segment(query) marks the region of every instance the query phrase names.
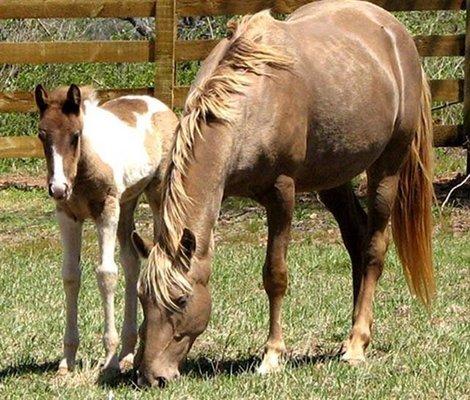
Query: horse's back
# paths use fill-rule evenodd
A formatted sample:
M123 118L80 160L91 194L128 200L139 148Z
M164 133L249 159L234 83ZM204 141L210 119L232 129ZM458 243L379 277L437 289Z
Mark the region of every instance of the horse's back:
M404 142L411 140L412 130L418 122L421 88L421 70L418 53L412 39L405 29L390 13L370 3L359 1L341 1L334 0L311 3L294 12L284 25L291 39L292 49L297 59L297 73L301 78L296 93L309 116L308 120L305 163L298 171L298 186L316 189L336 185L348 180L371 165L380 155L396 135L401 135ZM348 169L343 163L348 159ZM397 121L402 124L401 128L397 126Z

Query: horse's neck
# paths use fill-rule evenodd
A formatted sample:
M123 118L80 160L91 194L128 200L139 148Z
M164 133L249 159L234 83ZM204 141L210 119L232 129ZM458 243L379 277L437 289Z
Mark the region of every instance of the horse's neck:
M185 228L189 228L196 236L198 241L197 248L197 253L198 258L210 257L213 230L219 214L224 191L225 177L227 173L227 155L230 151L231 142L225 142L223 138L230 138L229 132L213 131L203 131L204 140L197 136L194 146L194 155L193 160L189 161L183 182L185 191L190 200L185 206Z

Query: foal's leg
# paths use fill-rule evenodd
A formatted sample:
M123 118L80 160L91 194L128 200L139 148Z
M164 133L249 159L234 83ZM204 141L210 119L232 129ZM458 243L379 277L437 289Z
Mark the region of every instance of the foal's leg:
M105 320L104 329L103 342L106 353L103 369L119 369L119 365L116 353L119 340L115 325L114 298L114 294L117 281L117 275L118 269L114 259L115 244L120 210L118 198L108 196L105 201L101 215L96 221L99 243L101 260L96 272L97 281L103 303Z
M66 300L66 324L63 343L63 348L64 356L60 363L58 371L59 374L64 374L73 369L75 365L75 359L77 350L79 343L79 335L77 321L77 308L78 296L80 285L81 272L79 264L80 262L82 223L69 218L64 212L57 210L57 215L61 236L63 252L62 277Z
M384 260L389 240L386 230L397 191L398 177L395 171L389 173L378 167L374 167L369 171L368 180L368 242L366 246L364 269L353 314L353 326L351 332L342 349L342 358L352 364L366 360L364 352L370 341L373 318L372 306L376 284L382 273Z
M282 301L287 287L287 277L286 256L288 243L290 239L290 231L295 199L295 189L294 182L290 177L280 176L272 189L261 199L261 203L266 207L268 223L268 243L265 263L263 269L263 279L264 287L268 296L270 313L269 334L262 363L258 369L259 373L265 374L279 369L279 359L285 351L285 346L282 335L281 316Z
M131 234L135 227L134 222L134 212L139 199L137 198L121 205L121 209L117 234L120 246L120 259L125 275L125 309L123 325L121 336L122 344L122 348L120 356L120 365L122 370L133 368L134 350L137 340L137 282L139 274L139 258L131 240Z
M158 228L158 216L160 212L161 201L160 182L159 178L154 178L148 186L145 191L145 195L153 215L153 233L154 239L153 237L154 244L157 240Z
M339 225L342 237L351 259L352 265L353 291L353 306L356 306L363 273L364 255L364 249L367 233L367 216L360 204L349 183L339 187L320 192L319 194L322 201L329 211L333 214Z

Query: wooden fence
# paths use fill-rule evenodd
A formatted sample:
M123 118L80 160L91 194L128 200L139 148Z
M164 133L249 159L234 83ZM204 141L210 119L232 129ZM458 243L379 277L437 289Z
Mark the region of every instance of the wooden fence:
M279 13L288 13L312 0L94 0L2 0L0 4L0 19L47 18L93 18L155 17L156 41L104 41L16 43L0 42L0 64L33 64L99 62L117 63L124 62L155 62L155 86L150 88L99 90L99 96L103 99L109 99L130 93L134 94L153 93L164 102L175 107L183 106L189 87L176 85L175 74L176 65L180 62L204 59L219 40L178 40L176 27L179 18L187 16L206 16L247 14L270 8ZM435 125L435 145L445 147L468 146L468 135L470 131L470 34L418 36L414 40L422 57L439 56L466 56L465 67L465 80L444 79L431 81L433 100L443 102L464 102L464 125ZM460 10L470 9L470 0L372 0L370 1L391 11ZM42 157L42 148L36 138L28 137L0 137L0 158L11 157ZM34 97L30 92L0 93L0 112L35 112ZM467 15L467 34L470 28Z

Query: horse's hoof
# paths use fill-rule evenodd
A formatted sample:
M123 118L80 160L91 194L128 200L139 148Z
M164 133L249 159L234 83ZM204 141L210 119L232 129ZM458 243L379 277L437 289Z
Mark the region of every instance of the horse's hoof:
M354 349L351 343L347 340L342 346L340 352L340 359L345 362L352 366L358 366L366 362L364 351L362 347Z
M342 357L341 355L341 360L347 363L352 366L359 366L365 363L366 361L365 357L363 356L357 356L353 358L352 357L348 357L343 355Z
M282 352L281 354L275 351L268 351L264 356L261 365L257 369L257 373L263 375L278 372L282 369L282 364L281 360L282 356Z
M345 362L352 366L358 366L366 362L366 358L365 357L364 352L361 348L361 351L355 351L347 350L342 353L340 357L341 361Z

